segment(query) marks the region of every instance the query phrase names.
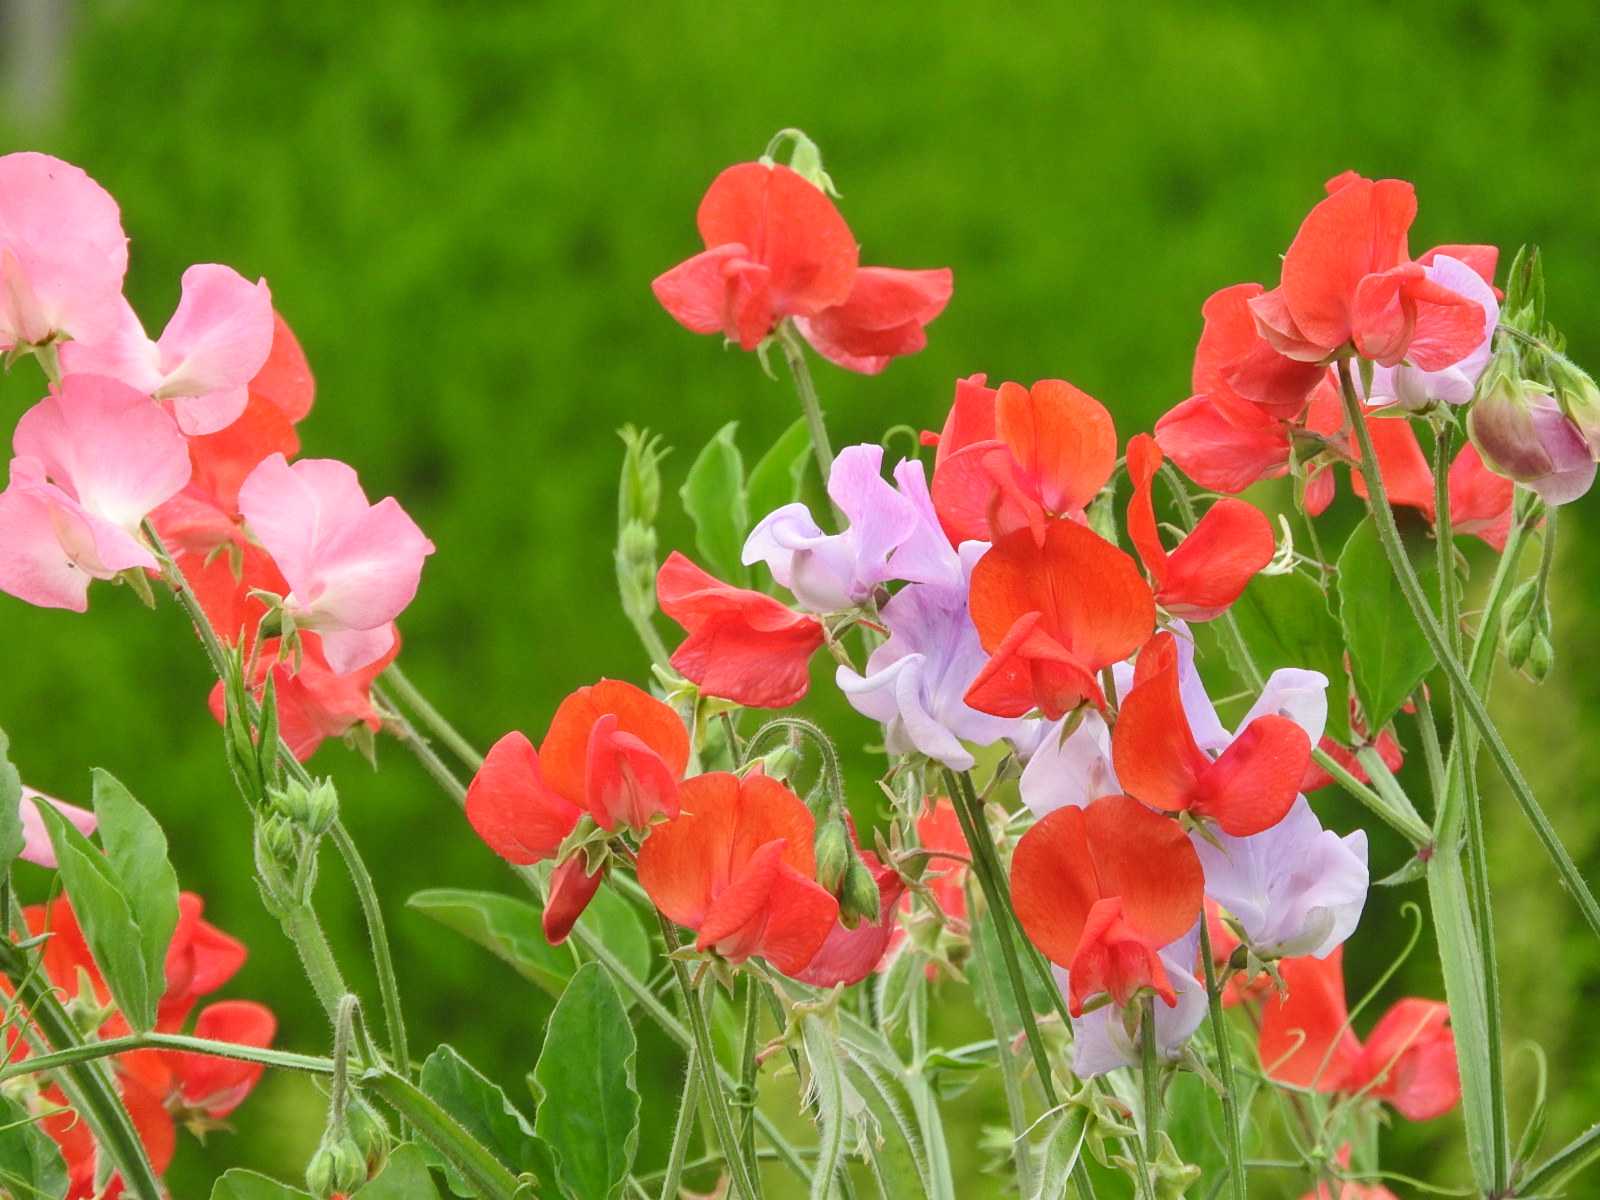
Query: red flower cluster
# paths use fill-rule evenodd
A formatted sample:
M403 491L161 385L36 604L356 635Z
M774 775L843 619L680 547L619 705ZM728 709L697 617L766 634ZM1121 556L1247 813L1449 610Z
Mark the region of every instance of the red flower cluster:
M175 1151L179 1123L202 1131L228 1116L248 1095L262 1074L263 1066L193 1053L148 1049L123 1053L112 1060L114 1080L156 1172L165 1171ZM203 901L191 892L180 895L179 919L167 953L165 990L159 1004L156 1029L161 1032L182 1032L201 1000L223 987L246 961L245 946L202 919ZM70 903L64 896L45 906L30 906L24 913L31 935L49 934L42 952L44 970L52 985L68 996L76 995L81 979L88 979L96 1004L109 1004L109 992L93 960ZM41 1093L42 1102L62 1110L44 1118L41 1126L59 1145L69 1173L68 1200L121 1196L122 1182L114 1178L107 1192L95 1192L96 1148L87 1124L67 1106L65 1096L52 1084ZM269 1047L277 1027L273 1012L252 1001L224 1000L201 1007L192 1027L194 1036L257 1047ZM121 1014L113 1014L98 1031L103 1039L129 1033ZM29 1048L8 1029L8 1052L24 1057Z

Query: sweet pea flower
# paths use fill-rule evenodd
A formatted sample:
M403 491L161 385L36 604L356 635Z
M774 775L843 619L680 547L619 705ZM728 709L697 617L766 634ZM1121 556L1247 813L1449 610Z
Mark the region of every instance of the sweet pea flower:
M89 581L112 578L130 568L156 569L159 563L138 536L140 524L151 511L177 493L190 478L190 466L185 441L170 417L146 397L112 379L69 375L55 392L22 415L14 435L9 487L0 495L0 589L37 606L86 611Z
M1541 386L1520 380L1497 364L1490 368L1496 377L1484 386L1468 415L1468 432L1485 465L1497 474L1533 489L1548 505L1563 505L1584 496L1594 483L1597 460L1581 430L1563 410L1557 398Z
M858 247L847 224L824 192L787 166L749 161L729 167L714 180L700 204L696 222L706 249L653 280L652 291L670 315L693 333L720 333L746 350L754 350L785 317L816 317L851 300L858 271ZM839 333L860 331L863 322L879 318L887 287L871 288L858 307L840 318ZM894 305L897 326L926 310L926 300L919 305ZM825 323L820 340L829 345L832 326ZM836 347L840 353L850 352L850 339Z
M815 881L814 820L804 803L783 784L757 771L742 778L726 773L703 774L682 784L682 814L652 829L638 852L637 878L656 906L670 921L697 931L696 947L736 963L757 955L788 976L802 972L822 948L838 921L838 901Z
M1319 1182L1313 1191L1307 1193L1299 1200L1399 1200L1391 1190L1379 1183L1365 1183L1348 1179L1337 1182L1337 1194L1328 1182ZM1341 1168L1348 1169L1351 1158L1351 1146L1345 1142L1334 1158Z
M1112 752L1118 778L1127 793L1152 807L1170 812L1185 812L1211 822L1231 837L1247 837L1271 828L1283 818L1295 800L1326 714L1325 677L1308 672L1320 682L1311 695L1296 698L1299 703L1320 708L1314 736L1295 720L1276 711L1252 712L1215 759L1198 742L1186 711L1180 686L1178 649L1172 633L1160 633L1140 653L1131 690L1122 702L1112 734Z
M863 374L880 374L893 358L918 352L926 346L925 326L941 314L953 291L953 274L949 269L915 270L864 266L858 270L848 298L844 302L825 309L813 316L795 316L795 327L820 355L839 366Z
M836 457L829 475L828 494L850 524L840 534L825 534L802 502L781 506L755 526L744 545L742 559L747 565L764 560L776 581L793 592L801 607L817 614L853 608L870 598L878 586L892 579L960 586L963 577L960 561L938 525L920 462L904 460L894 468L895 487L881 477L883 448L875 443L847 447Z
M1211 839L1195 834L1191 839L1205 871L1207 895L1227 910L1258 957L1265 959L1309 955L1323 958L1348 938L1359 922L1368 890L1367 838L1361 829L1342 838L1322 826L1304 796L1298 796L1281 822L1258 834L1240 839L1220 832Z
M979 385L958 390L958 403L969 410L991 402L992 414L965 413L940 440L931 494L942 525L954 545L967 540L996 540L1025 527L1042 543L1047 522L1056 517L1078 518L1111 476L1117 456L1116 432L1110 414L1097 400L1063 380L1043 380L1028 388L1009 382L992 391ZM974 440L959 443L957 434Z
M1207 1016L1209 1002L1204 984L1196 975L1199 938L1198 925L1156 953L1173 990L1175 1003L1154 1006L1154 1031L1158 1059L1167 1062L1177 1061L1183 1048ZM1142 1047L1137 1036L1129 1034L1122 1012L1109 1004L1072 1019L1073 1041L1073 1073L1081 1078L1093 1078L1118 1068L1136 1066L1142 1061ZM1054 979L1064 995L1071 995L1071 973L1058 966L1053 968Z
M1262 511L1243 501L1225 498L1214 503L1180 544L1170 554L1163 546L1155 516L1152 495L1153 479L1162 462L1162 453L1155 439L1142 433L1129 440L1126 458L1133 494L1127 513L1128 535L1152 580L1157 605L1175 616L1200 622L1218 617L1237 599L1252 578L1272 560L1276 546L1271 524Z
M337 674L349 673L382 657L394 645L393 621L415 595L424 558L436 549L392 496L371 506L352 467L331 459L306 459L290 465L280 452L264 458L239 487L239 508L252 534L270 554L291 590L283 597L283 608L298 627L320 633L328 664Z
M857 984L879 967L900 929L899 912L905 892L904 881L894 868L881 862L875 854L857 847L857 851L878 888L879 915L875 921L861 921L852 929L837 921L818 950L803 968L792 975L798 981L822 988Z
M969 707L998 716L1020 718L1036 708L1053 721L1087 700L1102 709L1105 702L1097 676L1100 669L1130 656L1151 634L1156 616L1153 596L1130 556L1086 528L1068 520L1051 520L1040 542L1027 527L999 539L972 568L969 603L971 617L989 659L964 697Z
M77 341L64 348L61 360L66 371L107 375L161 401L170 401L178 424L186 434L213 433L231 424L245 410L248 384L267 361L274 339L275 322L270 292L264 280L251 284L231 268L215 264L198 264L183 272L181 300L159 339L150 340L132 307L122 300L115 329L102 339Z
M1064 807L1039 820L1020 838L1012 859L1011 886L1018 920L1030 940L1053 963L1068 970L1068 1013L1081 1017L1087 1000L1107 993L1116 1007L1125 1008L1142 989L1149 988L1169 1009L1177 1006L1177 994L1159 952L1193 928L1201 914L1204 882L1200 862L1178 823L1157 815L1126 795L1103 796L1084 808Z
M24 844L20 857L25 861L54 870L57 865L54 849L38 807L41 802L47 803L81 833L87 836L93 833L97 825L97 818L94 812L54 799L23 784L19 808Z
M243 1102L263 1074L264 1064L239 1061L207 1054L178 1053L169 1056L176 1092L184 1108L216 1121L225 1118ZM192 1036L258 1048L270 1047L278 1024L270 1008L252 1001L230 1000L206 1006L197 1017Z
M1391 404L1416 412L1435 403L1462 405L1471 402L1478 380L1490 361L1492 338L1499 321L1499 306L1492 284L1494 254L1490 258L1487 275L1482 275L1469 264L1438 250L1425 256L1424 277L1478 304L1484 313L1481 335L1471 350L1454 363L1431 371L1404 362L1391 366L1377 366L1365 391L1367 402L1375 406Z
M1284 256L1281 286L1248 300L1260 334L1281 356L1316 364L1349 347L1384 367L1406 362L1425 371L1438 371L1464 359L1482 339L1484 316L1481 305L1428 275L1428 268L1408 258L1408 233L1417 209L1414 187L1406 181L1391 179L1373 181L1349 171L1327 182L1327 196L1311 210Z
M887 750L892 754L919 752L955 770L968 770L975 760L963 743L987 746L1007 737L1025 736L1027 722L992 715L969 706L965 695L987 660L968 612L966 587L917 582L899 590L880 613L891 636L871 652L863 675L842 664L836 671L836 683L857 712L884 724ZM966 543L960 552L967 572L987 548L983 543Z
M708 694L750 707L781 708L798 702L809 688L809 660L825 639L823 627L814 617L794 612L768 595L722 583L675 550L663 563L657 574L657 597L662 611L689 633L670 658L672 666Z
M1469 443L1459 451L1447 475L1452 532L1476 536L1497 551L1503 550L1512 518L1515 485L1508 479L1488 469L1476 446ZM1410 421L1394 415L1392 410L1367 415L1365 419L1390 503L1418 510L1432 526L1437 522L1435 481L1431 465L1422 450ZM1359 469L1351 469L1352 490L1363 499L1367 498L1365 479Z
M128 259L127 244L117 204L105 190L78 167L41 153L23 152L0 156L0 353L20 346L43 345L61 337L92 341L108 334L117 326Z
M1336 949L1322 959L1307 957L1285 960L1279 968L1288 996L1270 995L1262 1009L1258 1045L1262 1067L1271 1078L1291 1086L1344 1095L1362 1093L1387 1102L1410 1121L1428 1120L1448 1112L1460 1100L1460 1083L1448 1009L1443 1003L1414 998L1401 999L1380 1018L1364 1043L1349 1027L1342 970L1342 949Z

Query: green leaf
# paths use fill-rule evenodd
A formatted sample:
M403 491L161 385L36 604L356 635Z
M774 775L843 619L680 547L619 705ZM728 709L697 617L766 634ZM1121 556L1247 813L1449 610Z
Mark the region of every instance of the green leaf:
M813 459L809 432L804 418L798 418L776 441L750 470L746 486L747 510L752 519L759 520L778 508L801 499L807 466Z
M651 975L652 953L650 943L638 911L614 888L602 888L595 895L578 924L598 937L625 966L636 979L648 982Z
M441 1044L424 1062L419 1079L421 1089L457 1121L463 1129L515 1173L529 1172L538 1177L546 1194L555 1195L553 1165L548 1147L539 1139L523 1114L513 1106L501 1088L475 1069L448 1044ZM443 1170L452 1191L458 1196L469 1197L477 1194L440 1153L431 1146L421 1147L429 1163Z
M20 808L22 802L20 774L8 758L9 740L4 731L0 729L0 874L8 871L23 849L24 841Z
M1038 1183L1029 1200L1053 1200L1068 1194L1069 1180L1080 1156L1086 1138L1088 1109L1075 1105L1051 1119L1041 1158Z
M41 1129L35 1117L13 1099L0 1097L0 1184L5 1194L20 1198L61 1196L67 1193L69 1179L57 1145ZM0 762L3 762L3 735L0 735Z
M360 1191L361 1200L438 1200L438 1193L429 1170L425 1156L416 1145L403 1144L392 1151L383 1170Z
M150 997L158 1001L166 987L165 964L167 950L177 923L179 887L176 874L169 861L166 836L147 810L112 775L97 769L93 774L92 799L98 821L97 834L139 932L140 951L145 965Z
M578 966L571 944L550 947L542 932L540 908L532 904L496 893L458 889L430 889L413 894L406 904L484 947L553 996L558 996Z
M981 918L970 921L972 936L972 953L965 968L972 985L972 994L976 1002L986 1010L988 988L973 976L975 972L986 971L993 983L993 992L999 1007L999 1018L1004 1027L1013 1032L1021 1030L1022 1024L1002 955L994 923L986 909ZM1035 971L1024 969L1022 973L1028 1003L1035 1014L1054 1012L1054 999L1046 992ZM1019 953L1026 952L1026 946L1017 946Z
M734 439L737 422L730 422L717 432L702 450L692 465L680 490L681 500L696 529L696 545L707 569L725 581L743 586L748 582L748 571L740 560L743 544L750 527L749 511L744 488L743 461Z
M309 1194L252 1171L240 1169L231 1169L218 1178L212 1190L210 1200L309 1200Z
M616 987L603 965L591 962L578 969L552 1014L532 1081L540 1095L535 1127L540 1138L554 1151L563 1185L574 1196L597 1200L616 1195L632 1164L637 1147L640 1102L635 1083L636 1038Z
M1243 639L1263 677L1280 668L1300 668L1321 671L1329 680L1327 733L1337 741L1348 744L1350 740L1341 628L1329 610L1326 597L1317 585L1302 574L1294 573L1278 576L1257 576L1231 610Z
M868 1159L882 1195L889 1197L927 1196L930 1192L920 1142L915 1128L907 1118L910 1107L901 1087L865 1054L853 1050L846 1044L844 1064L846 1082L870 1115L868 1135L862 1139L866 1144Z
M1369 516L1354 530L1339 556L1338 568L1341 620L1349 650L1355 691L1370 732L1375 736L1390 720L1436 662L1427 641L1408 608L1383 549L1373 520ZM1426 561L1415 564L1424 580L1437 574Z

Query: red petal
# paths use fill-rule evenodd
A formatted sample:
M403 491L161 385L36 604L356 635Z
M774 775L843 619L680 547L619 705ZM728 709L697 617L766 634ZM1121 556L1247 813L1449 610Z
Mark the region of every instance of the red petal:
M971 708L997 716L1020 717L1037 708L1053 721L1086 701L1102 709L1106 702L1094 674L1042 629L1042 613L1029 613L1018 619L969 686L963 700Z
M1202 487L1227 493L1238 493L1261 479L1281 477L1288 470L1290 443L1284 424L1256 405L1215 396L1198 395L1178 404L1156 422L1155 437L1162 450L1187 476Z
M798 981L829 989L839 984L852 985L867 977L881 962L895 934L900 930L898 912L904 893L904 883L896 871L881 864L871 852L862 852L862 857L874 875L879 895L879 918L873 922L861 922L853 930L836 921L820 947L801 970L790 972ZM937 890L943 880L933 879L929 884ZM934 860L934 868L941 869L940 860Z
M616 716L606 713L596 721L591 731L588 747L587 806L601 827L612 832L620 826L636 829L645 829L656 815L676 816L679 810L677 776L659 755L638 737L618 730Z
M1322 960L1308 957L1285 959L1280 965L1280 974L1288 990L1285 998L1273 992L1263 1006L1258 1043L1259 1058L1269 1077L1293 1086L1329 1092L1341 1089L1358 1066L1362 1050L1360 1043L1345 1023L1347 1018L1342 969L1342 946Z
M223 1118L235 1109L251 1091L265 1070L263 1065L198 1054L183 1053L174 1055L174 1068L184 1105L201 1109L214 1119ZM211 1005L199 1012L193 1036L242 1045L263 1048L270 1046L277 1026L274 1014L264 1006L254 1002L234 1000Z
M680 717L667 705L629 682L605 679L576 690L560 703L539 750L540 767L548 784L577 808L589 807L592 793L587 779L592 729L603 716L614 717L616 732L632 736L659 756L673 780L681 778L690 757L688 734Z
M1226 834L1245 838L1275 826L1291 808L1310 760L1310 743L1303 729L1291 719L1273 714L1256 717L1201 775L1194 795L1193 812L1216 822Z
M1493 287L1499 252L1498 247L1492 245L1470 244L1444 244L1433 248L1418 257L1416 261L1425 267L1430 266L1438 255L1445 255L1464 263L1482 278L1484 282Z
M1157 591L1157 602L1172 615L1192 621L1209 621L1222 613L1237 599L1252 578L1272 560L1276 547L1271 524L1263 512L1243 501L1226 498L1215 503L1168 558L1164 585Z
M1069 1013L1081 1017L1086 999L1105 993L1118 1008L1129 1004L1139 989L1149 987L1170 1007L1176 1005L1176 995L1156 948L1134 932L1124 918L1121 898L1099 900L1090 911L1077 949L1069 965Z
M1408 263L1364 279L1357 290L1352 317L1356 346L1364 356L1388 366L1406 360L1424 370L1439 370L1462 359L1483 341L1484 313L1480 304L1426 278L1420 264Z
M1374 1027L1363 1050L1362 1063L1350 1085L1353 1089L1376 1079L1372 1094L1390 1102L1407 1120L1430 1120L1449 1111L1459 1101L1461 1093L1457 1058L1446 1005L1413 997L1396 1002Z
M1025 934L1047 959L1063 967L1072 962L1091 908L1102 898L1082 808L1067 806L1048 813L1022 835L1013 854L1010 878L1014 909Z
M1152 435L1140 433L1129 440L1126 451L1127 472L1133 491L1127 510L1127 534L1159 592L1166 575L1167 555L1161 542L1153 506L1152 481L1164 457Z
M727 885L717 891L700 926L696 947L702 951L715 948L721 955L733 961L741 961L755 951L769 906L769 900L779 875L785 843L782 839L762 845L740 865Z
M686 260L657 277L651 285L656 298L671 316L691 332L702 334L725 332L731 337L737 337L737 330L728 329L730 283L728 273L729 265L746 258L748 251L743 244L731 243L714 246Z
M1423 513L1431 523L1434 519L1434 480L1431 469L1408 419L1402 416L1368 416L1366 422L1390 504L1411 507ZM1363 499L1368 496L1364 476L1360 470L1353 468L1351 482L1355 494Z
M927 344L923 327L938 316L948 302L954 284L950 269L917 271L874 267L859 269L848 300L800 321L801 332L820 354L844 368L871 374L881 371L892 357L918 352Z
M1122 702L1112 733L1113 759L1119 781L1128 794L1153 807L1173 812L1182 811L1196 804L1198 783L1212 764L1194 740L1181 699L1175 654L1166 664L1137 683Z
M769 910L757 952L779 971L790 976L798 974L814 959L838 921L838 901L812 879L783 862L769 897Z
M998 437L1006 443L1018 466L1019 478L1050 514L1078 513L1089 504L1110 476L1117 456L1117 438L1110 414L1097 400L1063 380L1042 380L1028 390L1013 382L1001 385L996 408Z
M1099 798L1085 810L1086 825L1102 894L1121 897L1125 921L1151 946L1162 947L1187 933L1202 914L1204 879L1201 863L1180 823L1150 811L1128 795Z
M1504 550L1510 527L1514 495L1513 481L1487 470L1476 447L1468 442L1457 456L1448 474L1448 481L1452 524L1455 532L1477 536L1498 552Z
M307 359L292 330L281 314L274 311L274 333L268 357L248 386L251 399L261 399L271 403L291 422L298 422L306 417L313 406L315 395L315 381Z
M954 399L941 433L937 437L936 468L955 452L975 442L997 440L995 410L997 390L986 386L986 375L975 374L956 381Z
M465 805L466 816L476 833L496 853L514 864L527 865L552 857L581 816L581 808L549 785L542 774L539 756L523 733L513 731L503 736L491 748L468 789Z
M585 855L579 851L555 868L551 874L549 892L541 922L546 941L553 946L563 943L597 891L604 877L606 868L603 864L592 874L588 873Z

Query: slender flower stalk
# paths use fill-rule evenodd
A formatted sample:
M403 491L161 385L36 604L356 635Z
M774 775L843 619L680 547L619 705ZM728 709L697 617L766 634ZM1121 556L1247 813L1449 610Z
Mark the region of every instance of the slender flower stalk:
M1218 1074L1221 1085L1220 1098L1223 1115L1223 1139L1228 1162L1229 1193L1233 1200L1245 1200L1248 1188L1238 1102L1238 1087L1233 1061L1232 1049L1213 952L1208 920L1203 915L1199 923L1200 937L1200 953L1208 999L1209 1017L1216 1050Z

